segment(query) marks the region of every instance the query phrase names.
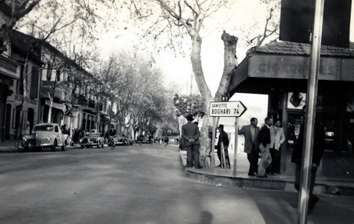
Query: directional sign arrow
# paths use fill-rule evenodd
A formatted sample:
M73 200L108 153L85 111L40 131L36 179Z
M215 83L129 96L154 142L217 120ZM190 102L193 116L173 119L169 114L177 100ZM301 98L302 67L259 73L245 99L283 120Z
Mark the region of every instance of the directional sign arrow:
M241 101L230 101L226 102L211 102L210 105L210 116L219 117L239 117L243 115L246 112L247 108Z

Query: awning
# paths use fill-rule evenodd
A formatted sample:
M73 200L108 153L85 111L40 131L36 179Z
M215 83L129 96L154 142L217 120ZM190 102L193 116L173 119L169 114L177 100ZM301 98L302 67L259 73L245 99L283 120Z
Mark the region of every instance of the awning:
M262 47L251 49L246 57L241 63L232 75L229 88L229 92L230 96L236 92L259 93L266 93L273 89L283 89L289 91L305 90L307 77L308 78L310 45L290 42L275 42ZM337 85L334 83L350 83L354 84L354 49L350 49L324 46L321 52L320 73L319 80L326 85Z

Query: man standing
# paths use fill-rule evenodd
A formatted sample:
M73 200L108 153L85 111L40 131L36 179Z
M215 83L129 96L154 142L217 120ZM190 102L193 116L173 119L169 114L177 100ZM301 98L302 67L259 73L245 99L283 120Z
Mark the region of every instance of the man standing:
M265 123L264 125L261 129L258 136L259 148L261 155L261 160L260 160L257 173L259 177L266 177L266 171L267 167L271 164L272 160L272 158L269 149L270 149L271 137L271 127L273 124L273 120L270 116L265 119Z
M281 147L285 141L285 136L283 128L282 129L280 120L277 120L274 126L272 126L271 131L271 140L270 151L272 159L272 163L271 164L268 168L268 173L273 175L274 174L280 174L280 163Z
M217 147L217 152L220 163L220 165L218 165L222 168L230 168L230 163L228 151L229 141L228 135L224 130L224 125L220 124L218 130L219 128L219 135L217 144L216 149Z
M200 144L199 139L200 133L197 125L192 122L193 120L193 116L189 114L186 118L188 122L188 123L182 126L182 136L183 146L187 151L187 167L191 167L193 166L196 168L202 168L200 167L199 158L199 146Z
M257 140L259 132L259 128L257 126L258 120L255 118L251 118L250 123L250 125L244 126L243 126L239 132L240 135L244 135L245 142L244 143L244 152L247 153L247 158L250 164L248 175L250 176L254 176L257 174L258 164L257 166L258 160L258 152L259 154Z

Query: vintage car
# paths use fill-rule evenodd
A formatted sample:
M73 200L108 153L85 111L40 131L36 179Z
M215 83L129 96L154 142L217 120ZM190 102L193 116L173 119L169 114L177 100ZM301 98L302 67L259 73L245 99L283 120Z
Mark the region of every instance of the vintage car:
M63 152L65 149L65 136L63 135L61 130L58 124L52 123L42 123L34 126L32 134L23 136L22 142L20 143L19 148L24 150L28 150L32 149L37 148L43 149L48 147L52 149L53 151L57 149L57 147L60 147Z
M139 135L136 140L136 143L141 144L151 144L153 143L153 139L152 136L149 136Z
M115 136L110 136L110 138L108 140L109 146L122 145L132 145L133 143L134 142L127 137L123 135L117 135Z
M80 144L81 148L87 148L95 146L98 148L103 148L104 146L104 139L101 135L97 130L91 130L90 132L86 132L85 136L84 137L80 139Z

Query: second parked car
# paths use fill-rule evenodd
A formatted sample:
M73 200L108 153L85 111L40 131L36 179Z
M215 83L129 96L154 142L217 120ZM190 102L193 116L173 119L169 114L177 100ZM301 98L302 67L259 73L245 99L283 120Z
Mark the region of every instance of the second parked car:
M87 132L84 137L80 139L80 144L81 148L87 148L95 146L98 148L103 148L104 146L104 139L101 135L97 130L92 130L91 132Z

